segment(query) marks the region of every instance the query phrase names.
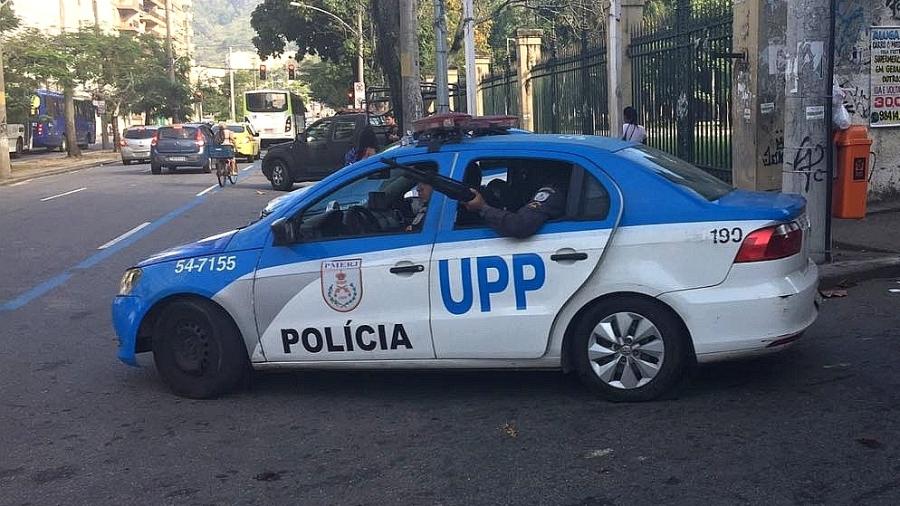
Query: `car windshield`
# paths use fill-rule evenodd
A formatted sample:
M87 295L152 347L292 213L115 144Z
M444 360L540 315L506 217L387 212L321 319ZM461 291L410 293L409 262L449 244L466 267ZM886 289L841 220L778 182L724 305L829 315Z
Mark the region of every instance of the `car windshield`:
M197 134L197 129L192 127L168 127L159 129L159 139L195 139Z
M733 187L691 164L684 161L674 156L647 146L639 145L619 150L618 154L650 170L671 182L694 192L709 201L714 201L733 191Z
M247 93L246 100L247 110L251 112L283 112L288 109L287 94L279 92L258 92L256 93Z
M153 137L155 133L155 129L143 128L135 128L133 129L127 129L123 135L125 139L149 139Z
M243 133L246 131L245 130L244 126L238 125L229 125L227 128L231 131L235 133Z

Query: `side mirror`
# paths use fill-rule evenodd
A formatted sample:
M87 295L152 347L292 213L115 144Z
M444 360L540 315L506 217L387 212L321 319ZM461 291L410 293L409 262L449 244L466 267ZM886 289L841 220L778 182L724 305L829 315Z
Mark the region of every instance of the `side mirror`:
M298 242L293 224L288 218L283 217L273 221L270 227L272 231L274 240L273 243L276 246L283 246L293 244Z

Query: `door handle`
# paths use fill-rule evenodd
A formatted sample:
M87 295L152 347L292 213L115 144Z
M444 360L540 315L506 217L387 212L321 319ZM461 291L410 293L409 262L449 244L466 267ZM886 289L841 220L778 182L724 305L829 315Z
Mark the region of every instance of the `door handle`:
M390 268L390 272L394 274L411 273L416 273L424 271L424 265L414 264L416 265L411 265L395 266Z
M558 253L551 255L550 259L557 262L564 261L577 261L586 260L588 257L587 253L581 252L570 252L568 253Z

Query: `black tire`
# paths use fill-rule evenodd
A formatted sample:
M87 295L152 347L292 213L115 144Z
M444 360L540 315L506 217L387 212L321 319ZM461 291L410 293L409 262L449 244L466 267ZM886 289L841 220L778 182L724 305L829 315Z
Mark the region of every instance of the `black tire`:
M66 137L63 137L62 141L59 147L59 152L67 152L68 150L68 142Z
M174 173L177 169L177 166L173 165L167 167L170 173Z
M293 187L294 182L287 166L282 160L276 159L271 162L271 172L270 181L273 189L281 191L290 191Z
M220 187L225 187L225 182L227 177L224 171L227 170L223 167L221 167L219 162L217 162L216 173L217 180Z
M151 162L151 166L150 169L152 174L157 174L155 175L161 174L162 170L162 167L158 164Z
M262 150L258 151L254 157L253 156L251 161L258 160L262 159L261 158L261 151Z
M133 160L123 160L123 165L128 166L132 164L133 162Z
M172 391L179 396L197 399L213 398L229 391L245 376L249 369L249 362L245 346L239 332L226 312L212 303L200 300L176 300L165 307L157 321L152 338L154 361L159 374Z
M592 390L612 401L635 402L653 400L672 388L681 378L689 362L690 346L688 333L681 321L669 308L654 300L635 296L623 296L603 301L588 310L577 325L569 345L568 350L581 380ZM617 329L618 325L611 326L619 335L624 333L623 340L628 346L609 344L603 347L613 348L618 347L616 354L609 354L592 364L588 352L589 340L596 342L601 338L593 331L603 320L618 313L629 313L631 326L627 329ZM604 365L610 365L613 384L617 373L619 385L624 384L623 377L625 367L630 367L633 377L640 375L641 370L633 356L641 359L643 364L651 363L655 357L649 353L651 349L650 342L655 349L660 345L656 338L662 343L661 364L654 376L643 384L641 377L633 388L618 387L604 381L594 369L594 364L602 371ZM641 340L646 352L634 345L638 340L630 340L626 337L635 325L635 314L655 326L657 331Z
M207 159L207 160L203 166L201 167L203 172L206 173L210 173L212 172L211 163L210 159Z

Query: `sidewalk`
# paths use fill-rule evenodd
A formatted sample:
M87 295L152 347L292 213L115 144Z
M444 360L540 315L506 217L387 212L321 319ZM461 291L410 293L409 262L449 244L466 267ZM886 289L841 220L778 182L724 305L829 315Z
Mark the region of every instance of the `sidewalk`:
M850 282L882 276L900 276L900 200L870 205L866 218L861 220L852 220L834 219L832 225L833 247L833 260L831 264L822 265L820 269L823 287L831 287L842 282Z
M38 177L53 175L86 168L114 163L120 160L120 154L109 150L92 149L83 151L81 158L68 159L65 153L33 154L27 154L20 158L11 161L12 174L10 178L0 181L0 186L7 185Z

